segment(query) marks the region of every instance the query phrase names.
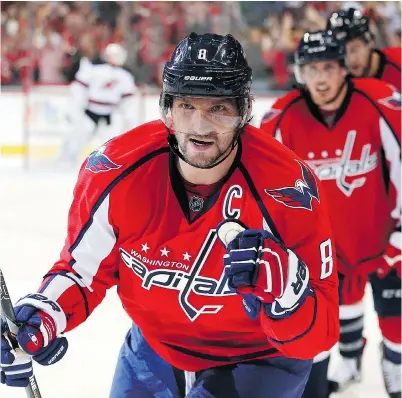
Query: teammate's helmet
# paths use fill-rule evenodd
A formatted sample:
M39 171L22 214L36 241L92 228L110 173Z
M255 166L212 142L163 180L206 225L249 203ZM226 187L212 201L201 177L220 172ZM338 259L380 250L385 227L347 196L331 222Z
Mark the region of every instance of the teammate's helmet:
M304 34L299 44L295 54L295 61L296 65L304 65L313 62L331 60L344 60L345 56L345 48L343 40L337 39L332 31L320 30L322 31L307 32Z
M329 18L327 22L327 29L334 31L337 37L343 39L347 41L357 38L361 38L367 42L369 42L372 38L369 27L369 18L362 15L360 11L354 8L352 8L345 10L340 10L333 13Z
M113 65L120 66L121 66L125 63L127 56L127 52L121 45L114 43L110 43L105 49L103 55L105 61Z
M336 38L333 32L329 30L319 30L321 31L306 32L300 41L297 49L295 53L295 76L297 81L302 84L304 83L301 74L300 66L314 62L333 60L338 60L342 66L344 66L346 53L344 41Z

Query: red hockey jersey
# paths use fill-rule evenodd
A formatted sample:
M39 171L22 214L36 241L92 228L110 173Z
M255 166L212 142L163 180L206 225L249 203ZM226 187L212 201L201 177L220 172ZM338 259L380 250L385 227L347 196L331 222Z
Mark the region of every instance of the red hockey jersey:
M378 71L374 77L383 81L391 84L401 93L402 78L401 69L401 47L396 47L394 48L388 48L380 50L375 50L380 56L380 62Z
M305 161L315 172L322 181L328 198L331 222L336 242L338 261L338 269L344 274L373 271L381 265L384 252L395 248L400 251L400 226L401 154L400 147L401 125L401 97L387 84L377 79L354 79L349 81L347 95L336 115L334 126L328 127L319 109L312 101L307 91L294 90L277 101L270 112L263 119L261 129L276 137Z
M282 354L298 358L310 358L336 344L339 332L337 278L331 243L331 231L324 198L319 181L304 181L300 160L287 148L258 129L248 125L242 135L236 158L222 187L207 201L198 216L191 220L187 196L173 156L167 144L167 132L162 122L156 121L141 126L112 140L88 158L81 169L69 215L68 236L60 259L45 278L39 292L59 302L67 317L67 331L82 323L102 300L108 288L118 284L118 293L128 315L141 329L147 341L159 355L178 368L193 371L228 363ZM237 218L250 228L269 230L304 260L310 271L310 282L316 297L309 297L298 310L285 319L272 320L262 312L259 320L252 320L246 316L241 303L242 298L228 289L223 264L224 247L217 238L216 227L224 218ZM271 196L264 190L289 188L290 194L280 199ZM310 196L318 188L318 197Z

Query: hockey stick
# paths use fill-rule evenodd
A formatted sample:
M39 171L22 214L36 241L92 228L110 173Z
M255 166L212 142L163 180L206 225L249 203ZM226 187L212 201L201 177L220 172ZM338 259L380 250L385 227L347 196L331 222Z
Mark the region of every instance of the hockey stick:
M17 335L18 329L16 322L15 314L2 271L0 269L0 289L1 297L0 295L1 307L1 315L5 320L7 324L10 334L11 339L13 343L15 350L20 353L23 352L18 346L15 336ZM28 398L42 398L36 379L34 375L29 377L29 385L25 389Z

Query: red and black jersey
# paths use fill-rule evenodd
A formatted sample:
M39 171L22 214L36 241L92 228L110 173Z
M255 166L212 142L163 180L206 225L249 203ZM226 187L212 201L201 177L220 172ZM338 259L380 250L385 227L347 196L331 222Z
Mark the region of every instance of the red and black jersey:
M389 243L400 250L400 241L401 193L401 151L400 147L401 127L401 95L381 80L370 78L360 78L348 81L347 94L331 125L327 125L324 115L313 102L307 90L294 90L278 100L263 119L261 129L274 136L301 157L315 172L322 181L328 198L331 222L336 241L338 260L338 269L345 274L374 271L381 263L383 255Z
M69 215L68 234L60 259L49 272L39 291L59 303L67 318L67 331L82 323L102 300L108 288L118 284L118 293L127 314L141 329L147 341L158 354L171 364L184 370L195 371L213 366L276 355L310 359L321 351L329 349L337 340L339 331L337 277L331 233L325 200L319 180L304 177L305 164L291 151L255 127L247 126L241 136L235 160L228 174L216 192L193 205L202 206L193 217L185 185L176 167L176 159L167 144L166 128L160 120L140 126L110 141L87 159L81 169ZM301 307L287 318L273 321L262 312L259 320L251 320L243 310L240 296L229 290L223 264L225 249L217 237L216 228L224 218L237 218L249 228L269 230L308 265L314 296L308 297Z
M380 50L373 50L380 55L380 61L378 70L374 77L383 81L391 84L401 93L402 78L401 69L401 47L396 47L394 48L388 48Z

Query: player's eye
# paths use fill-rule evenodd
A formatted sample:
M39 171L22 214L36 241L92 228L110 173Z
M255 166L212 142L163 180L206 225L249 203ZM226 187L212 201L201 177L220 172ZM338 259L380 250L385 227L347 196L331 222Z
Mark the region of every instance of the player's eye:
M190 109L194 109L194 107L189 103L180 103L179 106L180 108L189 110Z
M314 73L316 72L316 67L315 66L311 66L308 68L308 72L313 74Z
M211 109L212 112L219 112L227 110L225 109L227 108L223 105L214 105Z

